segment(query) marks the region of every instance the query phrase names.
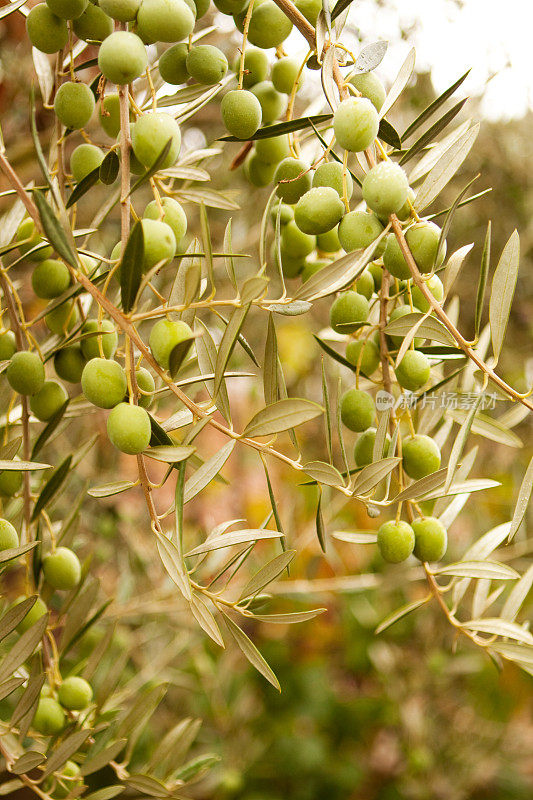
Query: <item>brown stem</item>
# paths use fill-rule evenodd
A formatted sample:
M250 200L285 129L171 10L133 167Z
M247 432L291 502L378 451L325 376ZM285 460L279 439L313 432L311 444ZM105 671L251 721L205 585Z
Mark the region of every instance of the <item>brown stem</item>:
M273 0L276 4L285 14L305 38L313 50L316 48L316 36L314 28L290 0Z

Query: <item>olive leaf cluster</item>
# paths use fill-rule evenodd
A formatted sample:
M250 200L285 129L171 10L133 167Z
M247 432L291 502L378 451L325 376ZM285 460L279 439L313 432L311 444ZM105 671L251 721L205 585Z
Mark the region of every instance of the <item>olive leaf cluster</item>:
M450 293L472 245L447 252L454 216L486 191L474 193L471 180L447 209L437 203L475 143L479 125L455 121L465 102L447 103L467 77L463 75L400 133L386 118L412 77L416 57L412 50L387 92L374 71L386 54L386 42L376 42L353 54L341 41L350 3L339 2L332 10L304 0L216 0L216 10L234 18L236 31L228 54L201 41L215 31L210 4L183 0L134 2L49 0L28 10L16 1L0 13L24 13L40 91L31 101L31 128L40 182L24 186L2 147L0 166L11 187L12 206L2 220L0 235L2 417L0 565L22 588L18 596L2 584L0 695L9 699L10 717L0 722L0 748L13 790L25 786L43 798L84 796L104 800L125 791L156 797L176 797L216 761L211 755L185 760L198 726L184 719L167 733L147 765L130 767L135 744L164 695L165 686L147 686L140 694L118 680L129 653L113 654L113 626L95 643L88 634L109 610L89 562L76 553L76 524L87 500L142 492L153 548L193 621L221 648L231 641L274 687L281 688L274 673L244 629L251 620L282 625L311 619L325 609L268 611L268 586L286 574L296 553L285 529L270 466L279 461L316 489L316 534L324 552L330 537L357 546L376 544L385 561L396 564L415 556L414 585L426 588L380 624L377 633L432 601L454 629L499 662L506 658L531 673L533 637L518 618L533 581L533 568L517 571L510 545L523 520L533 486L533 460L523 479L510 520L481 535L455 564L446 560L448 531L471 495L498 484L475 474L477 448L469 445L471 433L512 448L523 444L512 430L533 407L529 397L504 381L498 370L518 274L519 238L513 231L492 273L485 320L491 261L490 222L480 263L473 338L460 331L459 300ZM258 528L231 518L213 528L203 542L186 535L187 504L224 475L225 464L250 452L263 472L271 511ZM279 318L308 315L327 303L330 325L313 333L323 353L321 396L295 397L288 390L276 335ZM107 446L136 461L137 478L102 484L95 475L66 517L60 515L62 497L100 437L94 434L56 459L58 437L88 414L106 415ZM233 245L236 222L254 212L233 191L204 186L216 177L209 163L238 143L233 167L241 167L251 186L264 189L257 246L252 254ZM185 150L181 139L207 108L215 109L227 135L209 130L207 147ZM264 399L242 425L236 417L232 386L251 379ZM344 506L355 502L368 510L368 530L337 531ZM38 104L54 112L54 135L44 148L35 125ZM297 428L309 424L322 433L319 460L300 445ZM282 45L295 26L310 49L304 59L286 55ZM489 393L516 404L506 415L487 413L482 403ZM319 71L322 103L307 103L301 88ZM34 316L21 288L30 263L32 295L45 302ZM211 431L224 442L214 454L204 453L202 432ZM90 776L105 769L114 776L106 787L92 790ZM258 549L271 553L252 575L244 567ZM249 343L251 327L263 330L263 351ZM212 234L214 215L224 216L223 235ZM99 191L102 199L95 214L88 201ZM444 396L463 399L452 408L441 403ZM156 480L153 466L163 465L163 478ZM162 505L171 485L172 507Z

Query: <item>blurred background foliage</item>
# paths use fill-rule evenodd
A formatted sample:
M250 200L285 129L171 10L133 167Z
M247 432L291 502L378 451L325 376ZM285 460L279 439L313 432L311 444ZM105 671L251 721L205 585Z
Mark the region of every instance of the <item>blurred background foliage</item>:
M115 597L104 618L79 644L73 658L85 657L113 625L116 631L95 676L96 691L109 688L110 672L126 698L163 680L169 692L135 747L139 763L147 759L170 727L183 717L204 720L192 752L218 754L221 764L196 784L192 793L203 800L424 800L519 800L533 797L533 728L530 697L532 678L507 662L502 672L464 641L455 641L451 629L432 603L376 638L375 627L393 609L415 598L408 568L386 568L371 550L330 540L325 559L320 552L315 533L316 488L297 486L298 476L273 463L272 472L288 546L299 549L289 577L272 587L279 610L326 605L327 613L301 626L258 625L249 633L280 679L282 695L265 682L234 647L222 652L190 624L175 589L164 575L152 540L141 493L87 501L75 536L100 582L102 597ZM472 191L493 190L458 213L448 241L449 252L476 241L455 288L461 298L460 323L466 336L473 330L474 297L487 219L492 220L494 261L514 227L520 229L523 262L508 332L503 377L512 383L530 371L533 298L532 112L509 122L485 122L471 156L442 197L448 206L473 175L480 173ZM11 15L0 27L0 110L4 135L13 165L25 180L39 179L27 130L28 96L33 70L20 15ZM262 465L254 455L241 449L226 465L223 478L189 505L186 522L192 536L230 518L246 518L252 527L259 526L270 510ZM513 495L528 462L520 453L474 437L486 475L501 482L500 488L474 495L451 531L450 560L460 556L473 538L509 518ZM319 394L321 353L311 334L326 324L327 301L310 315L282 321L278 328L279 348L290 392L305 398ZM233 144L211 162L216 188L236 190L249 214L234 216L234 248L255 254L260 219L255 210L265 205L266 193L248 186L240 170L229 170L239 146ZM100 483L134 475L131 461L97 442L62 494L58 504L68 510L96 469ZM435 95L429 74L420 72L389 118L401 131ZM198 117L199 130L190 130L184 144L196 147L222 133L215 106L208 106ZM254 402L252 381L240 379L231 383L236 428L246 421ZM344 530L378 527L357 503L342 508ZM69 429L82 442L105 425L99 410L87 418L85 431L78 425ZM299 435L309 457L320 456L318 431L310 424ZM226 211L209 210L213 239L220 243L228 216ZM532 552L527 535L533 516L531 509L513 547L518 555ZM221 444L212 432L202 434L202 446L213 453ZM263 350L250 318L244 332L253 347ZM88 194L88 217L97 207L105 187ZM531 421L528 417L515 430L524 441L531 441ZM459 120L481 114L478 101L468 102ZM37 121L44 138L53 118L44 110ZM243 350L233 355L238 369L251 369ZM329 498L324 506L326 521L339 510ZM457 78L450 52L449 84ZM224 48L224 35L209 40ZM21 579L16 571L7 578L15 583ZM103 253L115 242L102 242Z

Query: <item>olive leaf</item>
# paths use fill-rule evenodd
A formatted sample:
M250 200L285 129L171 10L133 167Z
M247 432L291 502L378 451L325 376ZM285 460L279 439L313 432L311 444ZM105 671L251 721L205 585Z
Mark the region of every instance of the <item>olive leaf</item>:
M226 326L218 351L215 366L214 393L218 394L224 375L225 370L236 343L245 320L250 308L250 304L241 307L235 308Z
M453 337L439 320L433 317L428 317L424 320L425 315L420 312L413 312L405 315L389 322L385 328L387 334L405 337L416 324L421 322L417 329L417 335L425 339L430 339L441 343L445 345L454 346L455 342Z
M492 345L495 359L498 360L505 336L518 275L520 251L520 242L518 232L515 230L507 242L502 253L493 277L489 307L489 315Z
M200 626L220 647L224 648L225 644L219 627L212 613L201 595L193 591L189 604L193 615Z
M476 139L480 126L477 124L471 128L467 129L442 155L428 173L424 181L418 190L415 199L415 205L418 211L422 211L433 202L457 171L466 158Z
M232 546L243 543L254 542L261 540L281 538L284 535L278 531L273 531L265 529L249 529L228 533L218 536L209 537L205 542L186 553L186 557L199 555L223 548Z
M32 655L40 642L46 629L48 622L48 614L43 614L28 630L24 632L10 650L4 657L0 663L0 684L8 678Z
M322 114L314 116L305 117L288 121L265 126L259 129L250 139L250 141L275 137L285 134L306 129L306 128L326 122L332 119L333 114ZM221 137L221 141L229 141L236 142L243 141L236 137L232 136Z
M374 634L378 635L406 616L424 605L431 599L431 594L423 598L407 604L396 610L386 617L377 627Z
M269 665L249 638L229 616L223 608L221 610L224 616L224 620L229 632L247 659L276 689L281 692L281 688L278 680Z
M74 205L95 185L100 181L100 166L98 166L85 176L76 186L72 192L65 206L67 209L72 207Z
M476 300L475 317L475 337L478 338L480 332L481 326L483 307L490 264L491 246L491 221L489 220L486 233L482 255Z
M401 459L394 457L387 457L366 466L360 471L355 481L352 491L353 496L361 496L369 492L376 486L399 464Z
M454 107L447 112L414 142L414 143L402 156L399 162L402 166L415 156L435 139L441 131L445 129L461 110L466 102L467 98L457 103Z
M384 117L392 107L400 96L409 81L414 70L416 59L416 53L413 47L409 52L398 73L398 74L390 88L383 105L379 113L380 119Z
M296 554L296 550L288 550L275 557L260 568L247 582L241 591L238 602L252 598L259 593L287 569Z
M122 306L125 313L129 313L134 306L141 283L144 263L144 254L145 248L143 228L140 220L138 220L133 227L124 248L120 263L120 281Z
M355 68L358 72L363 73L369 72L376 69L382 61L388 49L388 41L381 40L369 44L362 48L357 57L355 63Z
M68 455L52 473L43 487L36 501L31 517L32 521L36 520L42 511L60 490L64 483L69 473L72 460L72 455Z
M230 456L235 445L235 440L231 439L213 456L200 467L185 483L183 501L185 504L191 500L209 484L218 474Z
M267 436L284 431L304 423L320 415L324 410L321 406L312 401L294 398L285 398L267 406L255 414L246 426L242 434L243 437Z
M439 575L496 580L516 580L521 576L515 570L507 565L498 562L486 560L480 561L466 560L443 566L433 571L435 575Z
M406 129L402 135L402 141L408 138L431 117L462 84L468 76L471 70L469 69L451 86L440 95L423 111L415 119Z

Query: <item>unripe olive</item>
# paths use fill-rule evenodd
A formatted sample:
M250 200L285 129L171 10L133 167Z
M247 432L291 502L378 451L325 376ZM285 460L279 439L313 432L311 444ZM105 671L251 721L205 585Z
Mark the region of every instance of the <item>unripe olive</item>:
M415 544L415 535L412 527L406 522L402 520L396 522L391 520L382 524L378 530L377 539L378 548L384 560L390 563L399 563L407 559L413 551Z
M242 90L233 90L224 95L221 104L221 114L223 123L229 133L240 139L247 139L254 135L260 126L262 119L262 110L261 105L257 97L251 92L244 89Z
M297 58L286 56L274 62L271 72L271 79L274 86L277 91L286 94L291 94L300 69L300 64ZM303 79L300 75L297 86L298 90L303 83Z
M72 345L57 351L54 355L54 368L57 375L64 381L75 384L80 382L82 374L86 361L82 353L80 345Z
M181 146L181 134L179 125L172 116L163 112L153 112L144 114L138 118L132 132L132 143L134 154L145 167L151 167L154 163L168 141L171 140L170 149L160 168L162 169L172 166L178 158Z
M176 240L172 228L167 224L159 220L149 219L146 218L142 220L142 226L144 238L144 270L148 271L157 264L163 266L172 260L176 252Z
M408 350L395 370L396 377L401 387L410 391L416 391L424 386L429 379L430 373L430 363L426 356L422 353L416 350Z
M63 19L72 20L79 17L85 10L88 4L88 0L46 0L49 8L55 15Z
M188 50L186 43L180 43L172 46L165 51L159 58L159 71L162 79L168 83L174 85L179 85L186 82L189 77L186 65L186 61Z
M40 235L37 230L34 222L32 218L27 218L20 223L15 237L17 241L29 239L29 241L18 244L18 248L21 254L25 256L30 260L35 262L39 262L50 258L53 252L51 248ZM39 249L34 252L30 252L35 246L43 244Z
M313 176L312 183L313 187L329 187L335 189L339 196L344 199L344 185L346 185L346 199L350 199L353 193L353 180L348 170L345 171L343 164L335 161L321 163L316 170Z
M274 176L274 180L277 185L276 192L277 196L284 202L290 205L295 204L303 194L311 188L311 176L309 170L309 165L299 159L289 157L280 162L277 168Z
M54 101L54 110L60 122L68 128L77 129L83 128L89 123L95 107L95 101L94 96L90 88L86 84L70 81L61 85L57 91Z
M22 634L31 627L48 612L47 606L40 597L37 597L33 605L18 625L16 629L19 634ZM16 604L17 604L26 599L23 595L17 599Z
M5 470L0 473L0 495L6 497L11 497L18 493L21 489L23 480L21 471Z
M339 225L339 240L342 246L348 253L358 249L366 249L383 231L383 227L377 217L372 213L361 211L352 211L344 215Z
M103 320L99 323L98 319L88 319L83 325L81 329L81 335L86 334L99 332L99 335L86 338L81 340L81 348L84 358L88 360L102 356L106 359L111 359L116 351L118 343L118 335L116 331L114 323L110 320Z
M353 388L345 392L341 399L341 418L344 425L350 430L356 432L361 432L366 430L371 427L375 417L375 409L374 402L370 394L364 391Z
M55 786L53 793L54 800L65 800L70 794L73 788L81 783L80 772L80 768L75 762L68 760L62 768L60 775L56 773ZM46 779L42 787L48 792L54 780ZM47 784L50 780L50 786Z
M61 336L71 331L77 323L79 319L79 313L77 305L73 302L71 303L65 302L54 308L45 316L45 323L50 331L56 335Z
M260 49L250 47L245 50L243 81L243 87L246 89L250 88L257 83L265 80L267 76L269 64L268 57L264 51ZM234 72L239 73L240 65L240 53L235 60L233 66Z
M73 177L77 183L81 182L85 177L99 167L104 159L104 153L99 147L87 143L83 143L74 149L70 158L70 166Z
M85 679L77 676L70 676L63 681L58 690L58 700L63 707L69 710L79 711L85 709L92 702L93 692L91 686Z
M349 342L346 348L346 358L351 364L355 366L359 365L360 372L367 376L372 375L378 367L380 362L380 355L379 350L375 342L370 339L366 340L355 340Z
M381 81L374 72L367 72L365 73L358 73L350 77L349 81L362 95L370 100L379 113L384 103L386 96L386 90Z
M412 206L414 206L415 194L412 188L410 186L408 190L407 200L401 208L397 213L398 218L403 221L407 220L411 216L412 212ZM384 217L383 219L384 223L388 221L388 217Z
M375 289L374 282L372 275L368 269L365 269L357 280L355 284L356 291L360 294L367 298L369 301L373 294Z
M118 21L126 22L135 20L141 4L140 0L99 0L99 5L106 15Z
M275 227L277 223L278 213L279 211L280 226L286 225L289 222L294 219L294 211L292 207L285 204L280 201L275 202L270 209L270 214L272 223Z
M417 308L410 309L412 308L406 304L401 306L397 306L391 313L389 319L390 322L409 314L418 312ZM400 335L393 335L387 334L387 336L390 341L395 347L400 348L403 341L404 337ZM415 348L423 346L424 339L420 337L415 337L413 341Z
M64 48L68 41L68 29L66 21L53 13L46 3L41 3L30 9L26 21L26 28L28 36L32 45L42 52L50 54L55 53Z
M81 566L78 558L72 550L66 547L58 547L56 550L46 555L43 559L43 573L46 580L51 587L58 590L68 591L76 587L81 579Z
M342 101L334 113L333 128L337 142L343 149L353 152L359 152L364 150L372 144L378 133L379 125L379 119L375 108L367 98L359 97L351 97Z
M383 161L371 168L363 180L362 187L363 197L369 208L377 214L388 216L399 211L407 200L409 186L406 174L401 166L390 161Z
M256 96L260 103L262 111L262 120L263 124L268 124L273 122L279 118L283 113L286 107L286 97L278 92L276 90L271 82L266 80L256 84L252 87L251 92ZM270 0L265 1L270 3Z
M232 15L239 14L246 9L249 4L249 0L214 0L215 7L222 13L228 15Z
M383 273L382 265L378 262L371 262L368 267L368 269L371 273L373 277L376 290L381 288Z
M407 231L405 237L410 250L421 273L429 273L435 266L440 267L444 260L446 252L446 241L443 242L437 257L440 233L440 228L432 222L426 221L422 221L411 226Z
M186 58L187 71L192 78L198 82L207 85L212 85L217 83L225 77L228 69L228 63L225 55L220 49L212 45L198 45L190 49Z
M407 280L411 278L411 272L403 254L397 239L394 233L390 233L386 238L385 243L385 249L383 255L383 260L384 266L392 275L400 280Z
M277 164L290 156L289 140L287 135L260 139L255 142L255 153L260 160L268 164Z
M290 34L293 26L289 19L278 7L273 0L255 0L248 30L248 39L250 43L264 49L278 47ZM244 21L244 12L236 20L237 27L242 30L241 26Z
M56 259L46 259L38 264L33 271L31 279L32 283L32 288L37 296L44 299L52 299L60 295L67 290L70 285L70 274L66 265L62 262Z
M132 455L141 453L148 447L151 437L151 425L149 416L145 409L139 406L126 403L121 403L114 407L108 418L107 427L108 436L113 445L122 452Z
M0 335L0 361L9 360L13 355L16 351L16 340L15 336L13 332L8 330L1 334Z
M429 436L421 434L417 434L406 439L402 444L402 455L403 467L406 473L412 478L416 480L420 479L438 470L441 463L441 456L440 451L436 443Z
M323 7L322 0L295 0L295 4L298 9L310 23L314 28L316 25L318 16Z
M181 342L192 337L192 331L188 324L182 321L160 319L154 325L151 330L149 337L149 344L154 358L161 367L167 370L169 369L169 359L173 349L177 345Z
M369 307L368 300L360 294L350 290L342 293L338 296L331 307L330 314L330 323L332 328L338 333L344 334L353 332L358 329L359 323L367 321Z
M41 421L47 421L68 401L68 394L62 385L54 381L45 381L41 389L34 395L30 398L30 408L35 417Z
M7 379L12 389L22 395L34 395L42 388L45 378L45 374L43 362L37 353L28 351L18 351L12 357L6 371Z
M433 562L441 560L445 553L447 548L447 532L440 520L434 517L418 517L411 523L415 536L415 541L414 554L421 562Z
M377 433L376 428L369 428L359 436L354 449L354 456L355 462L358 467L363 467L373 462L373 451ZM390 444L390 437L387 433L385 445L385 449L386 451ZM381 458L381 454L379 454L379 458Z
M177 42L189 35L193 30L195 22L195 14L183 0L142 0L137 16L137 29L140 37L148 43L157 41L166 42Z
M88 401L101 408L112 408L124 399L127 389L127 379L123 368L114 360L96 357L87 362L83 370L81 378L82 391Z
M337 253L341 248L338 233L338 225L332 229L332 230L317 236L317 249L325 253Z
M120 129L120 99L118 93L112 93L107 95L102 99L98 115L99 122L104 130L110 138L115 138L119 135Z
M194 0L194 4L196 9L196 18L197 20L206 14L210 7L210 0Z
M8 520L0 519L0 551L19 547L19 539L18 534L15 528Z
M33 729L46 736L53 736L59 734L65 726L66 722L64 711L54 698L40 698L32 723Z
M305 265L301 273L302 282L306 282L307 280L326 266L332 262L330 260L320 259L321 260L311 261L306 260Z
M257 156L255 152L251 151L246 158L244 165L244 173L248 180L255 186L261 188L269 185L272 181L276 167L274 164L268 164L260 160Z
M73 30L77 37L82 40L87 41L103 42L113 31L113 23L110 17L104 13L100 7L89 2L84 12L78 18L73 21Z
M444 288L440 279L437 275L433 275L425 281L426 287L437 301L441 303L444 297ZM415 306L424 313L430 309L430 304L421 291L417 286L412 286L411 291L412 300Z
M115 31L105 39L100 47L98 57L98 65L103 75L111 82L117 85L124 85L132 82L142 74L146 69L148 62L145 46L139 36L129 31Z
M138 398L138 404L144 408L149 408L153 401L153 394L155 390L155 382L151 373L145 367L141 367L136 370L136 379L139 391Z
M171 228L177 243L181 242L187 231L187 218L182 206L177 200L169 197L164 197L161 201L163 212L162 217L160 217L160 209L158 204L155 200L150 202L146 207L143 215L144 219L160 220Z
M294 221L290 221L283 228L281 233L280 246L282 253L294 258L304 258L314 250L316 245L316 240L315 236L307 234L299 229Z
M295 223L305 233L317 235L333 229L339 222L344 212L344 204L335 190L329 187L313 187L299 199L295 209Z

